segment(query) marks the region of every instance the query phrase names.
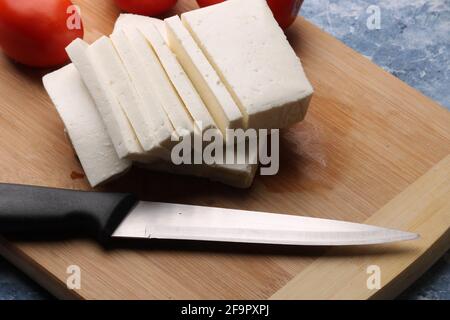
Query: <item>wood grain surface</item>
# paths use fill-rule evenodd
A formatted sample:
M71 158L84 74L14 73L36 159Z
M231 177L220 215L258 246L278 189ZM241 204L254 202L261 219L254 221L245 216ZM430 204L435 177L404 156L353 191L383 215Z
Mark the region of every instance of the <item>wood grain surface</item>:
M450 200L450 113L429 99L378 67L334 38L301 18L287 32L289 40L304 64L305 70L315 89L315 94L305 121L281 132L280 172L277 176L257 177L252 188L244 191L195 178L182 177L134 169L124 177L98 190L135 192L141 199L186 203L285 213L369 223L421 233L421 240L391 245L347 248L288 247L160 241L128 242L106 249L89 240L51 241L0 240L0 253L10 260L59 297L91 299L132 299L137 298L178 299L223 298L236 299L357 298L392 298L413 281L449 248ZM63 126L41 83L41 77L45 72L19 66L0 55L0 181L77 189L90 189L63 131ZM86 28L86 39L92 41L102 34L109 34L119 13L111 1L78 0ZM366 267L377 264L381 268L382 289L368 291ZM77 264L82 270L81 290L70 290L66 288L67 268ZM181 12L194 7L193 1L181 1L172 13Z

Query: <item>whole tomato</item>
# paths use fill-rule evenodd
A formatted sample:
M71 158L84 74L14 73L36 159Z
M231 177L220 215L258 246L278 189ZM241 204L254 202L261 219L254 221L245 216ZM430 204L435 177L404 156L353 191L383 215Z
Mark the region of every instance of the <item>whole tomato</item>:
M295 20L297 16L301 6L304 0L267 0L268 4L272 11L276 20L277 20L281 28L285 29L289 27ZM201 7L207 6L219 3L226 0L197 0L198 5Z
M156 16L162 14L170 9L176 4L177 0L115 0L118 7L124 11L131 13L150 16Z
M50 67L60 65L67 61L68 57L65 48L71 41L78 37L82 38L84 33L81 19L76 7L68 0L0 0L0 47L8 57L16 61L23 64L36 67Z
M273 13L275 18L278 22L281 28L285 29L292 25L296 18L300 10L303 0L267 0L268 3Z
M198 5L201 7L203 7L212 5L226 1L224 0L197 0Z

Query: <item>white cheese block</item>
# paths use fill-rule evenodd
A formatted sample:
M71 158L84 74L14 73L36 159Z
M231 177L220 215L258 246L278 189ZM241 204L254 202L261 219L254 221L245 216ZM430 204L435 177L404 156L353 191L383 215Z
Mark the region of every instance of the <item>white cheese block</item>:
M154 130L152 120L152 114L141 98L132 84L128 73L123 64L117 51L114 47L110 38L103 36L89 46L88 52L104 76L110 89L126 114L135 132L142 147L150 158L155 156L154 152L154 148L158 146L153 136Z
M46 75L43 79L44 86L53 102L66 128L68 134L89 182L92 187L109 180L114 177L125 172L131 165L131 161L124 159L119 159L114 147L99 113L77 70L73 64L69 64L61 69Z
M92 187L107 181L125 172L131 166L131 161L124 159L119 159L105 126L95 104L75 67L71 64L59 70L45 76L43 80L46 89L56 107L58 112L66 127L67 131L89 181ZM160 160L150 164L139 163L140 166L154 170L203 177L239 188L246 188L251 185L257 168L256 164L224 165L185 165L177 166L167 161Z
M208 110L175 56L159 33L154 25L150 24L146 24L138 27L152 46L167 74L190 115L193 119L200 134L205 130L217 128Z
M112 140L116 151L120 158L128 157L132 158L143 153L143 149L139 143L135 134L124 111L115 97L112 91L108 88L108 84L105 76L100 71L98 65L90 55L87 50L89 45L80 39L75 39L66 49L66 50L73 63L78 70L85 84L94 100Z
M243 128L245 127L244 117L230 94L216 72L200 49L181 22L177 15L165 20L167 28L167 35L169 46L176 55L181 64L209 110L218 127L225 136L226 129Z
M125 28L144 26L150 24L154 25L163 38L166 40L166 27L164 21L156 18L133 14L121 13L115 23L113 33L114 33Z
M302 120L305 115L313 90L305 75L299 59L287 40L285 35L275 20L266 0L228 0L220 4L184 13L181 19L218 73L240 108L248 117L248 128L281 128Z
M137 28L132 27L123 29L131 44L136 51L140 56L143 63L142 68L146 68L149 79L153 86L155 92L159 98L162 105L176 132L180 137L187 136L193 136L195 129L193 120L188 113L183 103L174 88L153 49L144 36Z
M123 31L120 29L115 31L110 37L127 71L132 84L136 91L141 103L138 105L143 108L140 112L142 119L153 137L155 144L153 147L152 153L159 157L165 158L167 151L163 148L168 148L172 145L171 136L173 132L173 128L167 116L159 99L154 90L151 80L141 62L140 57L130 44L130 42Z

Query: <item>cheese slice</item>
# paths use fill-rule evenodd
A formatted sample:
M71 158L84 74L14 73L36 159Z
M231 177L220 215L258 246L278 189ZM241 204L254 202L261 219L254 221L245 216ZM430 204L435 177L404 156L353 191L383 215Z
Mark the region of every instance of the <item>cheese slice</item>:
M115 23L113 33L114 33L125 28L135 27L137 28L140 26L145 26L149 24L154 25L163 38L167 41L166 32L166 27L164 21L156 18L133 14L121 13Z
M188 12L182 14L182 20L225 84L243 113L248 117L248 128L281 128L302 120L305 115L313 90L305 75L299 59L287 40L285 35L275 20L266 0L229 0L219 4Z
M158 95L160 101L177 134L181 137L192 137L195 130L193 120L188 113L183 103L174 88L154 51L142 33L135 27L123 29L131 44L136 51L140 56L143 63L142 67L147 69L147 74L154 88L154 92Z
M205 130L217 128L208 110L186 74L175 56L169 48L164 40L153 24L146 24L138 27L152 46L168 76L190 115L193 119L200 135Z
M167 153L164 148L170 149L172 144L171 136L174 130L168 118L158 97L154 91L154 87L151 82L150 78L143 67L139 56L133 48L125 34L121 29L115 31L110 37L127 71L134 89L135 88L140 100L139 107L142 107L139 111L142 116L142 120L145 120L145 124L152 135L155 143L152 151L156 156L165 158Z
M115 97L113 93L108 87L106 77L100 71L97 65L87 51L89 45L80 39L75 39L66 49L66 50L73 63L78 70L85 84L94 100L112 140L116 151L120 158L130 157L131 158L138 156L143 153L143 149L139 143L135 134L124 111Z
M114 47L110 38L103 36L90 45L87 50L104 76L110 89L126 114L135 132L142 147L150 158L155 156L154 152L154 148L158 146L154 138L154 129L152 119L152 114L141 98L132 84L129 76L122 62L118 53Z
M92 187L107 181L123 173L131 166L131 161L124 159L120 159L117 154L99 113L77 70L73 64L69 64L61 69L46 75L43 79L44 86L53 102L66 128L68 134L89 182Z
M214 69L181 22L178 16L165 19L167 30L167 35L169 46L175 54L200 95L222 133L226 138L226 129L242 128L245 127L245 120L241 112Z

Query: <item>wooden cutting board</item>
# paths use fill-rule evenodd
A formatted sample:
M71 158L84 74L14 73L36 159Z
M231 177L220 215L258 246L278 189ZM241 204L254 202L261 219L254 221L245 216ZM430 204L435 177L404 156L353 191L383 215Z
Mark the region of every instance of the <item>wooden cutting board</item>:
M232 299L335 298L393 298L412 282L450 247L450 113L305 20L299 19L287 34L295 50L301 58L308 76L315 88L315 94L305 121L281 133L281 169L276 177L257 177L251 189L242 191L200 179L152 173L134 169L123 178L98 190L131 191L145 199L287 213L362 222L421 233L421 240L389 245L346 248L288 247L170 242L152 242L123 244L120 248L106 250L88 240L49 242L0 241L0 253L57 296L67 298L102 299L162 298L167 299L225 298ZM31 184L74 189L90 189L63 133L63 126L41 84L43 72L16 65L0 56L0 182ZM118 12L111 1L79 1L89 41L110 32ZM67 269L71 264L81 267L81 290L70 290L66 288ZM367 288L367 268L372 265L380 266L382 289L372 291ZM194 8L194 1L180 1L174 13Z

